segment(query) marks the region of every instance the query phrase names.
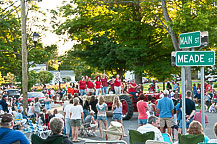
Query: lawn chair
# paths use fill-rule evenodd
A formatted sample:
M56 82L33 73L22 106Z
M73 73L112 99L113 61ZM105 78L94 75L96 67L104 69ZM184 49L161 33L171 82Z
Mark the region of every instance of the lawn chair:
M129 130L130 144L145 144L147 140L154 140L155 134L154 132L147 132L142 134L139 132L135 130Z
M169 134L167 133L162 133L162 135L165 143L166 142L170 144L173 144L173 142Z
M189 134L190 135L184 135L178 134L179 144L196 144L204 141L204 135L202 134L197 135L193 135Z
M167 142L161 142L154 140L147 140L145 144L170 144Z
M123 136L122 128L122 124L121 123L116 121L112 121L110 124L110 125L107 130L102 130L104 131L106 136L106 140L111 140L109 141L116 140L121 140Z

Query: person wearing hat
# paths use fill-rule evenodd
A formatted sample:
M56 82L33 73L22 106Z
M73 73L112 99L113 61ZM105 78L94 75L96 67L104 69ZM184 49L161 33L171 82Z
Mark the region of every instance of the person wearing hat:
M171 135L172 119L172 117L174 113L174 106L173 102L169 97L168 99L169 92L168 90L164 90L163 92L164 96L164 98L163 98L158 101L157 108L157 112L159 113L160 123L160 129L162 133L165 133L165 131L164 127L167 126L168 130L168 134Z
M15 130L13 130L13 116L11 114L5 113L6 114L1 114L0 117L0 144L9 144L13 143L18 142L21 144L30 144L30 143L26 137L22 132Z
M3 111L8 113L9 112L8 107L7 101L8 99L7 95L3 95L1 102L0 100L0 104L1 106Z
M84 123L87 124L85 123L89 123L91 128L95 129L94 130L93 132L94 132L93 134L95 135L93 136L98 136L95 134L96 128L97 130L97 123L94 118L94 115L95 113L92 109L89 113L89 114L85 119Z

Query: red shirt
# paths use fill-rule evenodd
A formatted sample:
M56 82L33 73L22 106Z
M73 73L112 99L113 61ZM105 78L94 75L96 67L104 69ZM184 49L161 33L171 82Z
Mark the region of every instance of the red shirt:
M198 121L202 124L202 119L200 118L202 118L201 114L201 110L200 112L196 112L194 116L193 120ZM205 123L208 123L208 118L206 114L205 115Z
M80 87L79 85L80 89L86 89L86 81L79 80L81 81L79 81Z
M89 81L85 82L87 83L87 88L92 89L94 86L93 82Z
M136 92L136 88L129 88L128 90L129 94L131 92ZM132 85L134 87L138 84L134 83L135 84L132 83L129 84Z
M121 86L121 79L117 79L116 77L115 81L114 86L118 87Z
M101 87L101 82L100 81L96 81L95 83L96 85L96 89L102 88Z
M138 113L139 113L138 119L148 119L146 111L147 105L148 104L144 101L141 101L137 102L137 104Z
M108 87L107 78L101 78L102 86L104 87Z
M110 82L111 90L114 90L114 83L112 83L112 79Z

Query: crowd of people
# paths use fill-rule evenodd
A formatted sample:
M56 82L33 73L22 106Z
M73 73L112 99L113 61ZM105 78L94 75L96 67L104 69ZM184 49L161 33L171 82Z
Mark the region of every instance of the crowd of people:
M107 76L103 73L102 78L98 75L94 83L90 77L85 77L83 75L77 85L71 83L68 88L56 91L53 89L43 89L42 91L45 95L44 106L40 103L38 98L35 98L34 102L29 103L27 115L24 112L22 103L20 99L12 99L8 100L8 96L4 93L1 93L2 100L0 102L0 110L5 113L0 116L0 122L1 126L0 131L0 143L6 142L6 139L12 128L15 129L21 130L30 119L34 119L39 124L47 126L54 133L47 139L57 137L57 135L62 135L65 143L79 142L78 136L80 127L85 123L89 123L91 128L93 129L93 135L97 136L96 131L98 127L100 136L99 137L103 138L103 126L106 131L108 127L108 122L106 113L108 110L108 106L104 98L108 93L117 94L113 97L112 110L113 114L112 119L122 124L122 128L123 136L126 136L124 129L122 118L123 117L122 110L122 104L119 98L118 94L127 93L134 99L137 105L138 115L138 127L137 131L144 133L151 131L155 131L155 140L163 141L162 134L166 132L173 138L173 141L177 141L179 136L175 135L175 129L178 133L182 134L182 104L179 83L175 82L172 82L172 86L168 81L166 88L162 93L161 92L157 83L153 82L148 89L149 93L155 93L159 92L161 94L159 99L155 100L151 95L146 96L143 92L143 87L141 84L137 85L133 79L128 83L121 82L120 76L118 75L109 81ZM201 88L199 83L197 87L193 83L193 91L186 91L186 127L188 130L188 134L203 134L201 122L201 112L196 112L196 108L197 104L200 104L201 94ZM209 108L209 112L216 112L216 106L217 94L214 89L212 83L205 82L205 102L206 104L205 109ZM56 98L64 101L62 113L57 109L51 110L51 105ZM23 133L18 133L18 135L22 135L14 141L20 141L24 143L28 143L28 141ZM209 117L205 116L206 127L207 126ZM205 135L204 142L208 142L209 138ZM64 139L67 137L72 137L72 139ZM90 99L87 98L88 95Z

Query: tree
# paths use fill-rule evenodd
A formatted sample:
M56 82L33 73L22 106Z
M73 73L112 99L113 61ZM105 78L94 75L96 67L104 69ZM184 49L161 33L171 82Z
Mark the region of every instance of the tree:
M174 49L177 51L179 50L178 46L177 35L181 33L187 32L198 31L208 31L211 41L210 39L210 44L208 48L215 47L217 41L215 40L217 30L216 29L217 25L216 21L216 15L217 9L214 5L214 2L211 0L193 1L189 1L183 0L166 2L166 0L161 0L162 8L164 16L164 18L167 24L167 27L169 27L169 33L171 37L173 44ZM186 79L187 81L186 86L186 90L192 90L191 72L191 68L187 66L186 71Z
M8 72L6 76L4 76L4 78L7 84L8 83L9 83L13 85L16 81L16 79L15 75L9 72L9 74Z
M40 71L38 74L38 81L37 79L38 83L39 83L44 85L48 83L50 83L53 78L53 74L51 72L45 71Z
M28 76L28 90L30 91L32 87L36 84L38 80L38 76L39 74L34 71L29 71Z
M1 71L0 73L0 85L5 83L4 77L2 77Z
M129 1L129 3L103 3L103 1L98 2L92 1L83 2L79 1L75 1L77 7L75 8L69 4L60 8L59 12L53 11L54 17L61 13L65 20L64 22L57 22L53 25L57 34L67 34L73 40L77 40L79 43L72 50L76 56L85 61L85 63L99 70L109 70L109 71L123 74L127 70L135 71L138 76L139 84L141 81L142 72L147 71L147 68L151 68L149 65L158 58L164 56L166 50L168 56L172 50L172 45L166 45L171 47L166 47L162 41L165 40L169 43L169 40L162 37L166 37L166 30L162 30L160 23L156 17L157 14L153 14L156 10L156 8L150 7L150 4L142 3L137 1L133 2ZM80 14L72 19L71 17L74 14ZM160 64L162 61L157 60ZM170 57L166 58L170 60ZM155 70L154 68L149 70Z

